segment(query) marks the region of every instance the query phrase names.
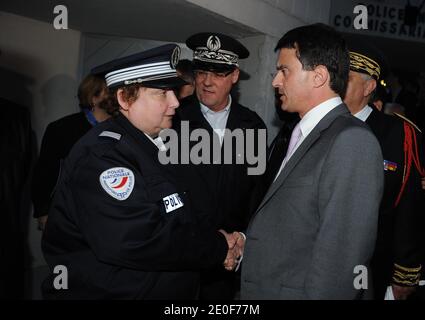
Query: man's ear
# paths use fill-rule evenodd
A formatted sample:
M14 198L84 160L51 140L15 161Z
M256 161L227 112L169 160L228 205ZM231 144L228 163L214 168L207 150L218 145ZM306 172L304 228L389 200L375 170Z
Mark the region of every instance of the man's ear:
M128 111L129 107L129 103L124 99L124 93L123 89L119 88L116 94L117 96L117 100L120 106L123 110Z
M232 83L234 84L238 81L240 73L240 71L237 67L232 73L231 75L232 79Z
M322 65L318 65L320 66L315 67L313 77L313 83L315 88L318 88L324 86L328 81L329 77L329 73L326 67Z
M365 81L364 90L364 96L366 97L370 95L376 89L377 83L375 79L370 79Z

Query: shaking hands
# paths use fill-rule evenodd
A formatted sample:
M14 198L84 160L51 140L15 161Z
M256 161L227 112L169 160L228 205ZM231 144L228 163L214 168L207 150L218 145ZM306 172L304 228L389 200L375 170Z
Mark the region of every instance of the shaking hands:
M223 230L219 230L226 238L228 246L228 252L225 260L223 264L226 270L231 271L235 269L238 269L243 256L244 247L245 243L245 237L242 233L238 232L228 233Z

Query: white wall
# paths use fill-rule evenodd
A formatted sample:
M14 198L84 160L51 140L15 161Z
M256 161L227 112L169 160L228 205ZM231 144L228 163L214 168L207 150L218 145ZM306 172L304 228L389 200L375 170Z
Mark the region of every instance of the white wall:
M168 43L175 43L177 42L168 42L152 40L116 37L94 34L82 34L81 49L81 69L83 74L88 74L93 67L94 67L112 60L139 52ZM181 59L192 59L192 51L186 47L186 45L182 43L176 43L182 48L181 55Z
M277 55L273 52L278 39L268 36L258 36L242 39L241 42L250 50L250 56L245 60L240 60L240 66L242 70L250 75L250 79L239 81L240 103L254 111L262 118L268 127L269 131L269 143L277 133L280 122L276 120L276 113L274 107L274 91L272 87L272 74L275 70L276 60Z
M277 37L282 36L284 32L301 25L319 22L328 23L331 0L216 0L212 1L208 0L186 0L186 1L204 8L255 29L267 35Z
M3 74L19 76L25 81L25 87L18 82L7 84L9 77L2 77L2 82L0 94L17 102L27 105L32 111L32 120L33 127L39 139L47 123L60 117L65 113L73 112L79 109L76 98L77 77L80 42L80 32L69 30L55 30L52 25L0 11L0 28L2 35L0 39L0 49L2 53L0 57L0 67ZM22 96L22 90L26 92Z
M28 107L32 115L32 126L39 146L46 126L49 122L78 110L78 104L76 98L78 66L80 45L80 32L69 30L56 31L52 25L0 11L0 96ZM29 225L29 245L33 269L45 265L40 246L41 236L35 220L31 218L27 221Z

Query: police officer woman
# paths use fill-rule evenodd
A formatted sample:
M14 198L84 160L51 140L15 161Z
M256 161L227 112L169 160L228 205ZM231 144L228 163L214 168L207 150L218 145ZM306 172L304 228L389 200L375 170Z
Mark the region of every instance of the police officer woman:
M201 222L206 207L184 184L183 176L194 174L183 167L170 167L159 164L158 157L160 142L157 137L162 129L171 127L173 115L179 104L172 89L182 84L174 68L179 59L180 48L173 43L107 63L94 69L92 73L104 75L109 89L109 97L103 102L116 106L117 115L95 127L76 144L64 164L49 214L49 218L43 238L42 248L52 274L43 283L43 297L53 299L191 299L197 296L199 281L199 270L225 263L226 268L234 264L239 254L237 246L233 247L238 235L215 231L205 222Z

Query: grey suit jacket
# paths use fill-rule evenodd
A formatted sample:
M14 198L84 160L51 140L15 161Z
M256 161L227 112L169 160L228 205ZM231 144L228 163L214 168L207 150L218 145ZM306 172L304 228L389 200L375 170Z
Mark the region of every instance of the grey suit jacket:
M379 144L375 137L365 124L351 115L344 103L331 111L323 118L297 149L288 162L277 179L270 187L252 220L248 229L242 270L241 299L363 299L371 297L371 284L369 272L368 290L356 289L354 283L359 274L355 273L355 266L363 266L368 268L375 244L379 206L383 191L383 160ZM366 281L356 281L364 288Z

